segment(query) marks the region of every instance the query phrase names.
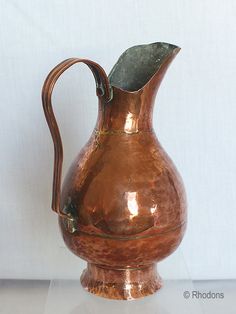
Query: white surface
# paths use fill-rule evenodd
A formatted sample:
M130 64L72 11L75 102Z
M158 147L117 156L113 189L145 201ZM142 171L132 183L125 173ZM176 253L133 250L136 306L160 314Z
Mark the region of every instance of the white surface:
M48 281L41 281L9 280L0 280L0 314L42 314L44 310L46 301L47 299L49 283Z
M106 314L114 313L115 314L125 313L130 314L141 314L145 313L150 314L176 314L176 309L178 309L178 313L185 314L202 314L201 308L199 300L191 300L191 303L186 301L183 296L184 291L189 290L193 290L192 285L184 281L176 282L178 281L169 281L165 282L165 286L155 294L141 299L131 301L109 300L95 296L86 292L81 286L78 281L60 280L51 282L47 301L45 309L45 314L74 314L78 313L89 314L93 313Z
M49 281L18 281L14 280L10 281L0 281L0 310L1 314L51 314L50 310L57 308L58 312L53 312L53 314L92 314L119 313L131 314L135 313L158 314L184 314L188 308L192 310L186 313L195 314L194 310L198 309L197 314L235 314L235 305L236 281L202 281L194 282L194 289L203 293L209 291L224 292L224 299L211 299L199 300L199 303L191 299L184 299L182 294L187 285L189 287L188 281L168 281L162 291L152 296L135 301L114 301L96 297L84 291L77 281L62 280L52 281L49 291ZM175 310L171 312L175 304Z
M65 250L63 259L56 259L58 247L64 246L59 234L55 215L50 211L53 157L53 146L43 114L40 96L43 81L52 67L62 60L72 56L87 57L100 63L108 72L124 49L136 44L163 41L179 45L182 49L170 68L160 89L154 113L154 125L161 143L174 161L182 175L186 186L189 206L189 226L182 246L192 278L236 278L235 230L236 216L236 196L235 191L236 171L235 154L236 150L235 97L236 57L235 22L236 2L232 0L224 1L214 0L198 1L174 0L158 1L152 0L88 1L0 0L0 54L1 62L0 81L1 91L0 95L1 113L0 143L1 147L0 162L0 188L1 210L0 235L0 278L42 278L71 277L78 274L84 263ZM88 138L93 128L97 113L97 103L93 78L88 69L81 65L68 71L58 84L54 96L56 112L65 145L65 170Z

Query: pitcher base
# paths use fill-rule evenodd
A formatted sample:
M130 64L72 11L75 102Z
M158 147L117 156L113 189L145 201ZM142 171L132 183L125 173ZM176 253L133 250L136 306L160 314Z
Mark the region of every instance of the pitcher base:
M162 281L157 271L155 264L140 268L131 268L123 269L111 268L107 268L103 266L88 263L87 268L83 272L81 276L81 283L84 288L91 293L103 297L111 299L115 299L130 300L140 298L152 294L162 287Z

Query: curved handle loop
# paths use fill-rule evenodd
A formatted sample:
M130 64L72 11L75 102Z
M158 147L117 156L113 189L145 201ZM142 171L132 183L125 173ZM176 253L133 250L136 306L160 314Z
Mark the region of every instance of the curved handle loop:
M59 64L50 72L45 81L42 90L42 99L43 107L45 115L52 137L54 145L54 167L53 182L52 205L52 210L56 212L60 216L68 219L73 220L69 215L65 214L61 211L61 206L60 202L61 194L61 180L63 157L63 149L62 142L59 130L52 107L51 96L56 82L62 73L67 69L76 63L83 63L87 65L93 73L96 83L96 89L97 95L100 99L102 98L105 102L109 102L111 96L109 80L105 72L101 66L94 62L86 59L71 58L65 60Z

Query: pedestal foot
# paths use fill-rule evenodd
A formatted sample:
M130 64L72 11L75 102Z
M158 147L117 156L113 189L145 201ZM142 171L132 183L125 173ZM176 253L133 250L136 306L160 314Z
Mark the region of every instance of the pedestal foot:
M128 300L140 298L154 293L156 291L161 288L162 284L161 278L157 272L156 265L155 264L140 268L135 268L119 269L113 268L113 269L93 264L88 263L87 269L82 273L81 279L81 283L84 288L88 291L96 295L107 298L112 299L119 299Z

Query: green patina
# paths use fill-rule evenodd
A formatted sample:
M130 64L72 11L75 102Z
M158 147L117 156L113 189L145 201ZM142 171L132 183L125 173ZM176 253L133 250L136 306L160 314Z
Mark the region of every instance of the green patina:
M77 231L78 217L77 211L76 208L71 199L71 197L68 197L67 203L65 205L63 209L63 213L68 215L68 218L64 218L63 221L64 225L68 232L73 233L76 231Z

